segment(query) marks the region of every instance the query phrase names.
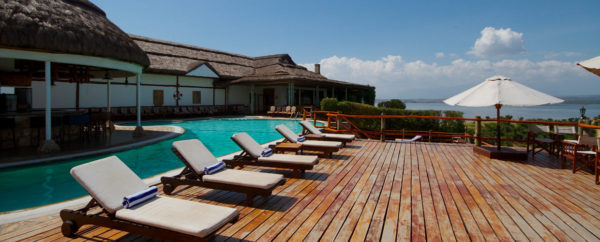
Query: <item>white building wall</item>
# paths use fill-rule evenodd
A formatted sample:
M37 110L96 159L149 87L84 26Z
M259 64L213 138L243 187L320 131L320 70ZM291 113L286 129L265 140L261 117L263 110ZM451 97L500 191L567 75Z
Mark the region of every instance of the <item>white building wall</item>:
M163 106L172 106L177 105L173 96L176 90L176 76L149 74L142 74L142 83L141 90L142 106L153 106L153 90L163 90L164 94ZM199 86L202 88L182 87L178 88L183 95L179 105L193 105L193 96L192 91L201 91L201 105L213 105L213 94L212 85L213 79L208 78L179 76L179 81L180 85L189 86ZM93 79L96 83L80 83L80 108L99 107L106 107L107 103L106 81L99 79ZM131 76L128 80L128 85L124 85L125 78L114 78L111 82L111 107L128 106L136 106L136 78ZM76 102L76 83L60 82L56 82L52 87L52 104L53 108L75 108ZM32 108L37 109L43 109L45 101L45 83L42 81L32 81ZM218 94L215 101L217 105L224 105L224 90L218 89L214 91ZM147 84L155 84L160 86L153 86Z
M250 88L249 86L241 85L233 85L229 87L229 95L228 93L229 100L229 104L232 105L238 104L249 105L249 92Z
M215 92L215 105L225 105L225 89L216 89Z

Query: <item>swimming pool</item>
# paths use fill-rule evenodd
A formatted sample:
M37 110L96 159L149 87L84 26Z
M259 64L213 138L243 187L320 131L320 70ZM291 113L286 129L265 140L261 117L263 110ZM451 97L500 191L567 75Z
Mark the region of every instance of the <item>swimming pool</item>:
M0 212L8 211L44 205L64 201L88 194L72 177L69 172L71 168L77 165L112 155L116 155L128 165L138 176L144 178L184 166L183 164L170 150L173 141L196 138L200 139L215 156L220 156L241 150L230 138L236 132L246 132L260 143L266 143L282 137L275 130L275 125L284 124L296 132L300 132L301 128L298 121L277 119L212 119L185 121L178 121L144 122L143 126L154 125L173 125L185 128L185 133L178 137L142 147L114 153L31 166L12 168L0 170L0 193L2 197L0 201Z

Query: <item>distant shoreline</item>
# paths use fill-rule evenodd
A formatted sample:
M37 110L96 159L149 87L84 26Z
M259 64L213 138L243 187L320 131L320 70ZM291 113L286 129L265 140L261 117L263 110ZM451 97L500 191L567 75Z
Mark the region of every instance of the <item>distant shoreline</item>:
M554 105L575 104L587 105L592 104L600 104L600 95L584 95L580 96L560 96L560 98L566 101L560 104L556 104ZM417 98L418 99L400 99L406 103L443 103L443 99L429 99L425 98L421 99ZM384 101L391 100L389 99L376 99L374 104Z

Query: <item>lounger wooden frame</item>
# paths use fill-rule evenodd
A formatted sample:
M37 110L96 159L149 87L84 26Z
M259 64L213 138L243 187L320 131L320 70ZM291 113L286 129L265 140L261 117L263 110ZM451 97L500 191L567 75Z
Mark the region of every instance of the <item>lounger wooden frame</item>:
M237 192L246 194L246 199L247 205L252 206L254 197L259 196L266 198L272 195L273 190L276 186L285 184L285 178L279 183L268 189L259 188L228 184L211 182L206 182L202 180L203 174L197 174L191 167L187 160L178 152L176 148L172 148L172 150L175 154L185 165L185 166L181 173L172 177L165 176L160 178L163 185L163 192L168 195L174 191L177 186L185 185L190 186L197 186L221 190Z
M100 212L92 214L87 212L92 208L101 206L93 198L84 208L76 210L66 209L61 210L60 215L63 222L61 229L62 234L67 237L74 237L79 228L84 225L95 225L137 234L149 237L172 241L212 241L217 230L216 230L206 237L199 237L179 232L151 226L116 218L114 214L110 213L104 209ZM229 222L234 223L239 219L239 214Z
M244 146L238 142L232 137L231 139L240 147L242 148L242 154L236 155L231 159L223 160L228 166L233 167L239 166L239 167L243 168L244 164L245 165L281 168L288 169L293 169L293 177L299 177L299 173L305 173L305 170L309 170L313 169L314 165L301 164L285 163L280 162L260 161L252 156L246 151ZM318 159L317 162L318 165Z
M341 148L337 147L317 146L307 146L303 144L302 145L300 148L300 153L302 154L304 150L308 151L312 151L323 152L323 156L326 158L330 158L333 152L337 152ZM282 142L290 142L287 138L284 137L284 139ZM278 144L281 143L281 142L276 143Z
M350 140L346 139L337 137L328 137L325 135L320 135L320 137L312 136L309 135L312 134L308 129L304 128L304 132L301 134L308 140L312 140L331 141L342 142L342 147L346 147L346 143Z

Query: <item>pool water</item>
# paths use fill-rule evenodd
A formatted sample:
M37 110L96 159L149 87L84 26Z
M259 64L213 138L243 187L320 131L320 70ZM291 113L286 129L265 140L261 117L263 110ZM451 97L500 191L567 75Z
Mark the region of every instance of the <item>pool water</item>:
M143 126L154 125L173 125L185 128L185 133L178 137L142 147L114 153L55 162L24 167L19 167L0 170L0 193L2 197L0 201L0 212L8 211L44 205L63 201L87 195L86 191L73 179L69 172L72 167L91 161L113 155L117 156L129 166L138 176L144 178L184 166L183 163L170 151L173 141L196 138L202 141L207 148L217 157L241 150L230 138L234 133L246 132L258 142L263 144L283 137L274 129L277 125L284 124L296 132L301 132L301 127L297 121L291 120L265 119L207 119L200 120L173 122L166 121L160 122L144 122Z

